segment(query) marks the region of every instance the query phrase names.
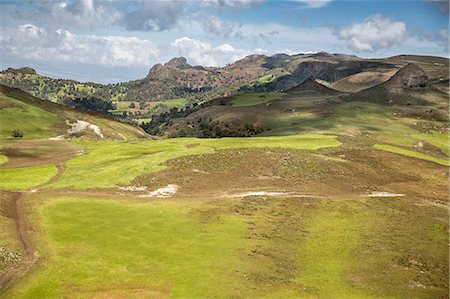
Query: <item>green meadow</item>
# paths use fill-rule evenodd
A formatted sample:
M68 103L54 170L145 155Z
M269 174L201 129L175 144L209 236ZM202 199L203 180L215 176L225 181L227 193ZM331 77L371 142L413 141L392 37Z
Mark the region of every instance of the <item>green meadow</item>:
M450 166L450 162L449 162L448 158L439 158L415 151L409 150L394 146L388 145L378 144L374 144L374 148L402 155L419 159L433 162L442 165L446 166Z
M252 106L260 104L265 103L281 98L284 94L285 93L277 92L273 92L275 93L261 94L255 93L238 95L233 97L233 100L232 105L236 107L239 107Z
M86 154L75 158L67 162L67 169L61 178L50 187L61 188L67 187L79 189L100 188L110 188L120 184L127 184L136 177L142 174L155 172L165 169L164 162L183 156L211 153L217 150L237 148L286 148L312 150L323 148L339 146L340 142L333 135L317 135L312 134L306 135L274 137L234 138L210 139L182 138L152 141L132 142L82 142L76 143L85 148Z
M34 166L30 167L14 168L0 168L0 189L19 190L23 190L38 186L43 184L47 182L56 175L57 171L56 167L52 164L48 164L46 165Z
M55 114L50 113L34 105L31 105L10 97L0 94L0 104L4 103L7 107L0 110L0 139L13 139L12 134L14 130L20 130L23 134L23 138L30 139L35 139L42 138L49 135L59 127L64 126L63 121Z

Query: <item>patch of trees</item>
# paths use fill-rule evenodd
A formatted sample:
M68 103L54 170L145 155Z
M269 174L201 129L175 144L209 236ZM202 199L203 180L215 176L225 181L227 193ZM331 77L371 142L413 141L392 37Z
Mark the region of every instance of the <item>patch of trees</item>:
M249 137L254 136L261 133L266 130L262 127L256 126L252 124L248 123L233 125L226 123L222 121L212 121L211 118L198 118L193 121L188 123L187 127L182 127L170 135L170 137L182 137L189 136L203 138L211 138L234 137Z
M185 117L197 110L200 107L205 107L194 102L192 105L179 110L175 107L166 112L151 116L151 122L141 124L141 127L148 133L154 135L161 135L165 130L169 126L173 124L172 119L177 118Z
M111 102L96 98L92 97L87 97L89 98L73 98L75 99L66 98L62 100L62 104L63 104L70 107L81 110L85 110L103 113L104 114L109 114L108 110L112 110L116 109L116 105Z

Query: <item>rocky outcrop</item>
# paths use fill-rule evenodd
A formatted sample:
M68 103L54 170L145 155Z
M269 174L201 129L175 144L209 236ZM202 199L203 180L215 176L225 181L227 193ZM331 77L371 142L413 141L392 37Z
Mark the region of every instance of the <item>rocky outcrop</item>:
M388 87L395 88L422 88L428 86L428 77L424 70L417 65L412 63L409 63L398 71L391 79L386 82Z

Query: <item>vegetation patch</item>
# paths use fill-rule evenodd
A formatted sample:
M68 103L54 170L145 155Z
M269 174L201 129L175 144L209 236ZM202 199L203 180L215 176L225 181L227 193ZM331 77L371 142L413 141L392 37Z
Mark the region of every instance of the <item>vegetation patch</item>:
M190 201L190 208L182 203L158 202L143 204L122 203L117 201L80 198L64 198L44 205L39 211L39 219L46 246L49 250L48 262L21 285L20 290L14 293L16 298L93 297L115 298L120 297L171 297L190 298L226 296L230 292L229 285L232 276L231 269L240 264L235 251L241 246L245 225L239 218L225 215L216 223L201 223L189 213L196 204Z
M183 156L211 153L217 150L237 148L286 148L310 150L314 150L322 148L339 146L340 142L333 135L322 135L306 134L304 135L243 138L200 139L192 138L183 138L129 143L119 142L79 142L78 144L86 147L87 154L75 158L67 162L67 169L59 181L51 185L56 188L69 187L81 189L96 188L110 188L120 184L126 184L139 175L158 171L167 167L161 163ZM185 146L194 143L199 145L192 148Z
M6 163L8 160L7 156L3 155L0 154L0 164Z
M424 160L433 162L442 165L446 166L450 166L449 160L447 159L439 158L418 152L409 150L394 146L388 145L379 144L375 144L373 147L376 149L390 152L406 156Z
M0 109L0 139L14 139L13 134L16 131L21 131L23 139L36 139L51 135L55 130L56 128L65 126L63 121L55 114L50 113L40 108L0 94L0 98L8 103L15 105L9 108Z
M300 258L299 262L301 270L296 278L298 282L302 284L308 293L312 293L318 297L357 298L367 298L368 294L363 291L352 286L350 281L347 276L347 271L356 265L354 251L362 245L361 233L367 230L367 222L365 218L368 211L362 208L359 204L355 203L350 204L346 203L323 203L318 208L318 212L305 221L305 227L307 234L304 243L300 246L299 255Z
M27 189L38 186L45 183L49 180L56 175L57 171L56 167L52 164L45 165L31 167L17 168L12 168L0 169L0 189L20 190Z
M260 104L265 103L281 98L284 94L284 93L279 92L276 92L272 93L268 93L264 94L258 93L249 93L238 95L234 97L232 102L232 106L238 107L247 106L252 106Z
M185 98L180 98L176 99L172 99L164 101L163 101L160 103L168 107L172 108L174 107L179 108L184 106L188 104L190 102Z

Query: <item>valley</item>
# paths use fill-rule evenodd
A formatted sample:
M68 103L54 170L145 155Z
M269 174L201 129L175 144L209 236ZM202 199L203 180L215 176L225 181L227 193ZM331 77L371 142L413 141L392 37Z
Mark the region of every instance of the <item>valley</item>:
M117 110L138 112L140 104L158 106L141 127L110 115L76 109L59 104L60 81L47 85L30 84L29 77L43 79L29 70L2 72L0 93L0 296L6 298L323 298L448 298L448 211L449 170L448 91L442 81L448 80L448 59L436 57L404 56L369 60L341 54L316 53L309 55L252 56L220 69L192 67L183 59L176 59L164 65L155 65L149 75L148 90L140 80L111 86L86 83L79 94L67 92L70 97L90 97L101 89L109 101L119 103ZM194 94L158 84L177 78L176 87L195 89Z

